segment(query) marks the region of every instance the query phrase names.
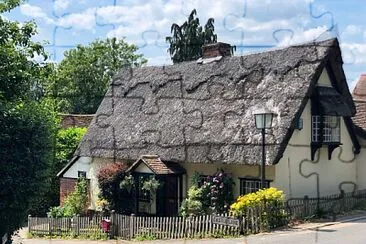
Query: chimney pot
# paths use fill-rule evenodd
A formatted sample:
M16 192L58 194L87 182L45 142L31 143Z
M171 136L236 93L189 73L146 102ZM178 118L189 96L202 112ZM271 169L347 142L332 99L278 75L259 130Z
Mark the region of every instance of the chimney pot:
M218 43L208 44L207 44L203 46L202 47L203 58L212 58L220 56L224 57L227 56L231 56L231 45L227 43L219 42Z

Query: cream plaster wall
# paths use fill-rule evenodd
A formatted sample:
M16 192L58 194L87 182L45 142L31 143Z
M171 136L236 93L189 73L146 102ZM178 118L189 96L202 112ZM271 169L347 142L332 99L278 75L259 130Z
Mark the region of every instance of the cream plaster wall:
M303 120L303 130L295 130L292 136L280 162L275 167L275 172L276 178L272 185L285 191L287 198L296 197L302 197L306 195L314 197L318 195L318 184L320 196L331 194L339 193L341 188L346 191L353 191L353 185L349 182L357 183L357 166L356 157L353 152L353 144L343 119L341 119L340 129L341 131L341 141L342 145L333 151L331 160L328 160L328 148L324 146L316 152L314 161L311 161L311 151L310 147L311 139L311 105L309 100L301 116ZM318 85L323 86L331 86L329 78L325 70L318 80Z
M113 159L94 158L86 157L81 157L65 172L64 177L71 178L78 178L78 171L86 171L86 178L90 180L90 204L89 208L91 209L95 209L96 207L96 202L98 199L98 195L100 191L98 185L97 175L100 169L106 165L110 163L113 163Z
M136 169L133 171L140 173L150 173L148 174L154 173L150 170L151 169L147 167L144 163L140 163Z
M187 163L182 163L182 165L186 170L186 175L183 179L183 197L186 197L187 190L191 184L191 180L193 175L197 172L203 175L212 175L221 169L225 172L231 175L235 183L234 190L234 196L237 197L240 192L239 188L240 184L239 178L248 177L260 177L260 167L256 165L256 166L236 164L209 164ZM266 179L274 180L275 174L275 166L266 166Z
M90 193L91 199L90 208L92 209L96 209L96 201L98 200L98 196L100 192L100 189L99 189L97 176L100 170L100 169L109 164L113 163L114 161L113 159L105 158L93 158L91 162L90 163L89 173L90 179Z

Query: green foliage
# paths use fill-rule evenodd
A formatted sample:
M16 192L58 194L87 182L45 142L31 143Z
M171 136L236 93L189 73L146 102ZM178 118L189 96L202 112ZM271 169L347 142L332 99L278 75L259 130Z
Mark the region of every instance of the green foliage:
M217 36L214 32L214 18L209 18L203 29L200 24L199 19L196 17L197 13L195 9L193 9L188 18L189 19L180 26L174 22L171 27L171 32L172 36L166 37L166 41L170 44L168 51L174 64L185 61L196 60L202 56L202 49L201 49L204 44L217 43Z
M68 240L72 239L87 240L104 240L102 241L108 240L108 234L104 232L96 227L95 227L89 230L87 229L83 229L83 233L79 235L76 234L75 230L66 231L61 234L63 235L53 235L45 234L44 232L40 233L34 232L36 231L30 232L28 232L27 237L29 239L35 238L56 239L61 239Z
M107 165L100 169L97 176L100 193L99 198L107 200L109 204L110 209L117 210L115 211L126 213L130 213L133 208L133 202L126 189L121 189L120 184L124 179L126 175L125 173L126 165L125 163L113 163Z
M104 40L97 40L86 46L80 45L73 49L69 50L64 53L64 58L56 68L55 72L52 77L51 82L47 88L47 95L54 97L61 112L72 113L82 113L91 114L95 113L107 90L108 86L112 78L122 67L127 66L137 67L147 62L141 55L135 53L138 49L136 45L129 44L122 39L111 38Z
M153 234L146 232L138 234L133 238L133 241L142 241L157 240L157 237Z
M191 179L191 186L195 186L199 187L202 181L202 180L201 176L199 172L195 171L192 176Z
M79 178L74 190L71 194L69 194L65 200L64 205L62 206L54 207L50 208L50 211L48 212L48 216L57 218L58 217L71 217L75 215L79 215L83 213L86 207L88 198L88 194L87 190L88 186L88 181L84 178Z
M186 217L192 215L196 216L205 214L205 211L202 204L203 193L202 195L203 190L195 185L194 185L190 187L188 191L188 195L187 199L183 200L180 210L180 215L184 217Z
M6 232L10 234L19 227L26 218L27 211L33 204L38 202L47 186L47 168L52 161L53 149L53 136L55 132L55 116L47 101L42 100L42 92L40 88L46 81L46 75L48 71L48 65L35 62L33 58L37 55L47 57L41 44L32 41L32 37L36 32L36 27L33 22L21 23L7 20L2 13L9 11L24 1L6 0L0 2L0 94L0 197L1 201L0 208L0 237Z
M155 194L157 190L161 185L161 183L157 180L156 180L154 176L150 176L147 178L141 178L142 186L142 190L149 192L152 194Z
M221 170L217 172L213 175L202 179L199 173L195 172L192 178L192 185L188 191L188 198L182 202L182 206L179 213L183 216L192 215L212 214L214 213L219 214L228 212L230 204L233 202L233 187L234 183L231 177L227 174Z
M42 216L46 214L50 206L57 206L59 203L59 179L56 174L70 161L74 152L83 136L86 132L87 128L73 127L64 129L59 129L57 132L52 145L56 145L54 151L54 157L49 164L47 170L45 190L42 196L38 200L37 202L34 202L29 210L29 214L37 216Z
M228 212L230 204L233 202L233 187L234 183L231 177L223 171L219 171L212 176L208 176L205 180L202 186L203 192L204 197L205 195L204 201L208 204L210 209L210 213L223 213Z
M128 175L126 175L120 183L120 188L123 189L127 189L125 190L130 191L135 185L135 181L134 177L130 174Z
M10 233L19 227L26 218L28 209L33 205L40 202L45 190L47 189L47 169L52 161L53 157L53 136L55 132L55 116L50 111L48 107L41 103L34 101L29 101L25 103L8 103L0 108L0 197L1 201L0 208L0 235L5 231Z
M284 200L285 198L283 192L273 187L265 189L262 189L256 192L247 194L243 196L239 196L236 201L230 207L231 212L236 216L243 216L245 217L248 213L249 209L258 209L261 213L261 217L262 229L272 228L285 225L287 222L287 215L284 209Z
M66 163L70 160L74 152L82 138L88 129L84 127L69 127L71 128L60 129L57 134L56 147L56 155L55 155L57 163L61 166L64 167Z
M234 182L232 178L227 174L221 170L217 172L213 175L202 179L199 173L195 172L192 178L192 185L188 191L188 198L182 202L182 206L179 213L183 216L194 215L227 213L230 205L233 201L233 188Z

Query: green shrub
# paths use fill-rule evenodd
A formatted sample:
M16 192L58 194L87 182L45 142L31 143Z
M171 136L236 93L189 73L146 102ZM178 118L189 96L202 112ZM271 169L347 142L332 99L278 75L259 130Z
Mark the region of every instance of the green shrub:
M180 211L180 215L184 217L186 217L190 215L200 215L205 214L202 203L202 189L194 185L189 188L188 193L188 198L184 200L183 200Z
M156 240L157 238L154 234L148 233L141 233L137 235L132 239L135 241L141 241Z
M54 218L63 217L71 217L75 215L82 214L86 207L88 197L87 192L87 187L88 183L86 179L84 178L79 178L74 190L71 194L69 194L65 200L64 205L62 206L55 207L51 207L48 213L46 214L50 217L56 217Z
M182 206L179 213L183 216L191 215L197 215L210 214L214 213L219 214L228 212L230 204L233 202L233 187L234 183L231 176L230 176L221 170L210 176L204 178L200 177L199 173L195 172L192 178L192 185L188 191L188 198L182 202Z
M286 212L284 208L284 202L285 198L283 192L272 187L266 189L262 189L256 192L247 194L242 196L239 196L236 201L230 207L230 211L236 216L243 217L247 216L248 209L258 209L261 213L261 218L262 228L273 228L287 224L287 216Z

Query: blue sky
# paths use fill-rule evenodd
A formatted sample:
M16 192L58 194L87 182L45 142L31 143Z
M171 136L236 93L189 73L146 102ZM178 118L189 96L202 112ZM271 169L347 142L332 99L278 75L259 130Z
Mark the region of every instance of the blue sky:
M210 16L215 19L215 26L219 41L227 42L238 47L235 56L303 42L337 36L341 44L345 72L351 89L361 73L366 73L366 23L364 15L366 11L366 3L361 0L219 0L212 1L192 0L66 0L29 0L5 16L10 19L21 21L35 20L38 26L38 35L34 38L39 41L48 41L47 50L51 55L51 59L58 61L62 59L64 51L73 47L77 44L87 44L95 39L115 36L125 38L129 43L133 43L139 46L139 52L144 54L149 60L148 65L159 65L172 63L166 50L165 37L170 34L170 27L172 23L182 24L192 9L196 7L202 26Z

